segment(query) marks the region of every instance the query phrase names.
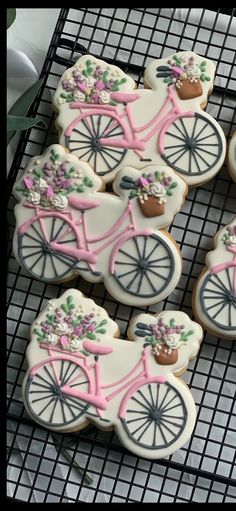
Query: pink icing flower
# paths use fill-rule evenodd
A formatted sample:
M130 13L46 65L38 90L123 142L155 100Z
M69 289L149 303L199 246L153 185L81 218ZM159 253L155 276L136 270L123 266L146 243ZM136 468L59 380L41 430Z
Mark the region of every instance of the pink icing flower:
M72 184L72 180L70 179L66 179L62 181L61 180L60 187L65 189L70 187Z
M103 81L101 80L99 80L95 85L97 91L99 91L99 92L105 89L105 85Z
M68 347L69 341L68 337L66 335L62 335L60 338L60 342L63 349L66 349Z
M183 73L184 72L182 68L179 67L174 65L175 66L172 66L171 70L174 77L178 79Z
M76 83L78 88L79 89L83 92L85 92L87 88L87 84L84 82L79 82L79 81Z
M88 324L87 331L87 332L91 332L90 333L94 332L95 328L95 326L91 324L89 326Z
M82 335L83 331L83 327L78 325L79 326L76 326L74 330L74 334L79 337Z
M49 185L47 189L46 194L47 199L51 199L54 195L53 189L51 185Z
M138 181L138 185L142 188L149 185L149 183L147 179L142 176L140 177L139 177Z
M93 93L90 97L92 103L99 103L99 94L94 93L94 95Z
M32 180L28 177L27 176L23 178L24 183L27 189L29 189L29 190L33 188L33 184Z

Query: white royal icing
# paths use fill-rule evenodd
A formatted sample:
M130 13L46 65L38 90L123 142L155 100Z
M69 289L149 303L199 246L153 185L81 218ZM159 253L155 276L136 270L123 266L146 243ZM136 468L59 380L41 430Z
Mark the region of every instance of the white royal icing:
M76 64L64 73L59 83L52 103L58 112L57 124L60 132L60 143L82 159L89 162L93 169L97 173L107 182L111 182L122 166L132 166L141 170L146 164L169 165L191 186L197 186L214 177L224 163L226 148L225 136L219 124L200 107L207 104L209 94L213 89L215 69L213 61L189 51L184 51L162 59L153 60L147 67L144 76L146 89L135 89L135 82L118 68L88 55L80 57ZM88 86L88 73L94 76L93 86ZM186 87L190 89L190 98L186 99ZM97 66L101 75L97 75Z
M230 141L229 145L228 156L229 168L232 178L236 183L236 132L235 132Z
M233 221L218 231L214 239L214 244L215 248L206 255L206 270L198 280L195 287L194 304L195 311L197 316L206 329L220 337L235 340L236 336L236 216Z
M65 432L86 426L88 421L104 429L114 428L122 443L128 450L139 456L151 459L167 457L185 444L189 439L195 424L196 414L194 401L188 386L174 375L185 370L190 360L196 356L203 335L202 328L184 313L177 311L164 311L155 316L148 314L141 314L135 317L131 323L129 331L132 342L115 338L118 332L117 324L111 320L105 310L97 307L91 299L84 298L78 290L68 289L55 301L49 316L47 307L31 325L31 341L27 349L28 369L24 379L22 393L25 406L31 418L48 429ZM179 339L178 347L174 348L176 357L174 363L165 365L156 361L156 354L152 349L155 344L165 346L163 334L169 331L176 332L171 336ZM53 341L50 345L44 342L50 336L46 332L50 330L52 340L56 322L71 321L71 330L81 331L74 344L71 335L61 337L56 345ZM171 359L174 350L168 347L164 351L164 357ZM80 303L83 307L84 313L77 318L77 310ZM154 332L151 339L148 331Z
M170 224L174 216L180 209L187 191L185 182L168 167L149 166L144 168L142 173L133 167L124 167L117 175L113 185L115 194L98 191L103 187L102 179L95 175L87 163L79 161L76 156L70 155L59 145L53 145L41 156L39 165L30 161L22 177L14 186L14 193L20 202L15 206L16 226L13 245L16 259L35 277L47 282L61 280L80 274L87 280L94 282L104 281L105 286L114 298L123 303L130 305L146 305L160 301L170 294L177 285L181 272L181 258L178 250L172 239L159 229ZM150 217L145 216L142 207L149 207L149 198L154 201L154 211ZM37 192L40 179L47 182L47 187ZM32 195L37 198L35 206L32 202ZM29 168L33 167L33 172L29 174Z

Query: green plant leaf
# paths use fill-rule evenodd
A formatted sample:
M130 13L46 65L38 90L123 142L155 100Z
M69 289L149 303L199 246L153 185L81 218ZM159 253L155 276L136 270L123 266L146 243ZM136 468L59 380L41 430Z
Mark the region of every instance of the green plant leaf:
M8 115L7 118L7 132L12 132L22 131L30 128L40 123L41 123L45 126L46 126L44 122L41 119L37 118L24 117L22 116Z
M36 96L43 82L42 78L38 80L23 93L13 105L10 110L9 109L8 115L17 116L24 116L26 115ZM12 131L7 133L7 145L8 145L10 141L14 136L16 133L16 131Z
M96 335L92 333L87 333L86 335L88 339L95 340L96 339Z
M12 25L15 20L16 16L16 9L14 8L7 8L7 29Z
M107 324L107 320L105 319L103 320L99 323L98 327L100 327L106 324Z
M40 339L44 339L44 335L39 329L35 328L34 327L33 333L37 335Z
M83 185L80 185L77 187L77 191L80 193L81 193L85 191L85 189Z

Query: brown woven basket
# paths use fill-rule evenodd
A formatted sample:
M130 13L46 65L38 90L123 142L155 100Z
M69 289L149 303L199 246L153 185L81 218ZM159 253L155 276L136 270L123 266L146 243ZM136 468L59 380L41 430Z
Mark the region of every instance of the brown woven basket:
M198 82L193 82L193 83L188 80L183 80L180 88L176 88L178 94L180 99L185 100L192 99L201 96L203 92L202 90L202 86L200 80L196 81Z
M144 201L144 203L139 202L140 207L144 216L147 217L153 217L162 215L164 212L164 203L160 204L160 202L159 204L157 198L153 197L148 197L148 199Z

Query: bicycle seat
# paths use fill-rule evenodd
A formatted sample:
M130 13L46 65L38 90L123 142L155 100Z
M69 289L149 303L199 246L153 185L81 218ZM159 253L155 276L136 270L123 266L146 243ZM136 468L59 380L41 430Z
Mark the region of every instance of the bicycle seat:
M79 210L85 210L94 208L98 206L99 204L99 202L86 199L81 199L74 196L70 196L68 200L69 205Z
M112 92L110 95L111 99L118 103L127 103L136 101L140 96L140 94L136 93L126 93L116 92Z
M113 348L106 346L104 346L87 340L83 342L83 346L85 350L93 354L98 355L103 355L111 353L114 351Z

